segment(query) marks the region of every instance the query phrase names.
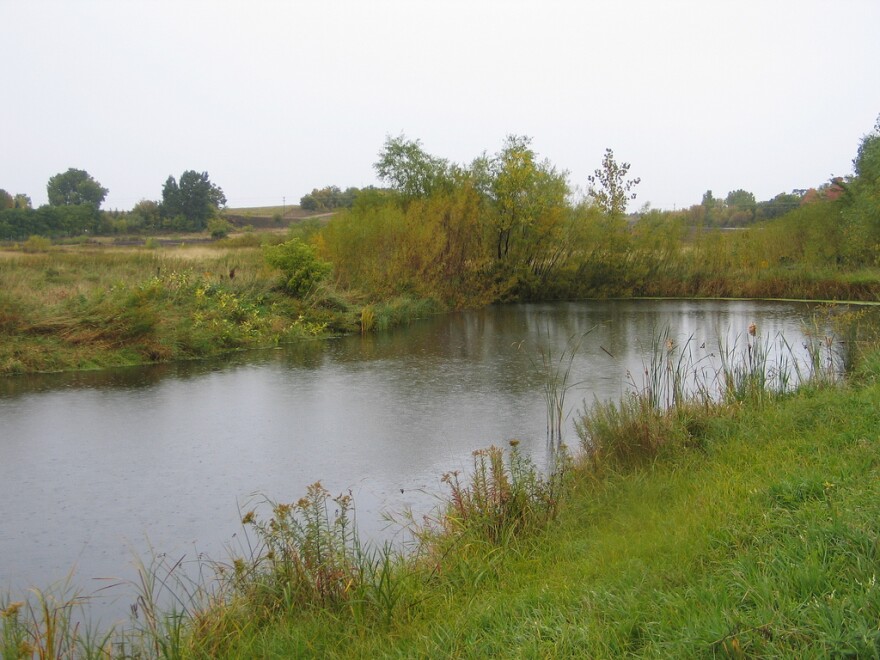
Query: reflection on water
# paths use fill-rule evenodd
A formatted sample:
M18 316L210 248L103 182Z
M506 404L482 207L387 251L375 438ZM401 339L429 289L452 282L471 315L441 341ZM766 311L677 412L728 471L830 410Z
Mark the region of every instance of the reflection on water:
M237 513L262 493L276 500L296 501L318 479L332 492L353 491L360 528L368 538L391 534L382 520L382 511L427 510L437 502L442 472L468 467L472 450L516 438L540 463L546 457L546 423L541 380L536 373L537 347L544 346L558 356L572 337L587 335L574 361L571 380L581 385L567 397L575 408L584 400L617 398L625 391L627 371L638 373L652 338L665 326L678 341L691 337L707 351L717 349L718 338L744 336L749 323L756 322L764 336L798 337L809 308L791 303L630 301L502 306L434 318L388 334L301 343L275 350L236 354L222 360L92 372L0 379L0 501L4 510L0 543L0 588L21 592L29 585L46 586L76 567L77 581L87 593L103 585L90 580L101 577L133 578L132 557L152 547L173 556L208 554L217 558L240 530ZM565 435L574 444L571 418Z

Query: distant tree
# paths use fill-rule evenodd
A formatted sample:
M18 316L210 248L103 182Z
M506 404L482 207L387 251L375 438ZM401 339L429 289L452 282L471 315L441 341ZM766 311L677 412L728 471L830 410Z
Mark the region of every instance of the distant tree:
M640 183L640 178L626 179L631 164L623 162L619 164L615 161L612 149L606 148L601 169L596 169L593 175L588 176L589 186L589 194L604 211L610 215L623 215L626 211L628 201L637 198L633 188Z
M740 226L750 223L754 220L757 206L755 197L753 193L740 189L729 192L725 200L728 207L731 211L731 218L728 224ZM732 218L735 214L736 219Z
M15 208L14 200L13 196L4 189L0 189L0 210Z
M855 176L863 184L880 188L880 117L878 117L872 132L863 137L858 149L857 155L853 161Z
M127 215L127 219L129 228L135 230L156 230L162 227L162 221L159 202L144 199L138 202Z
M444 188L448 188L451 181L451 169L447 160L431 156L424 151L419 140L408 140L403 135L396 137L387 137L378 161L374 165L379 177L407 199L425 197Z
M714 222L715 210L719 200L714 197L712 190L708 190L703 194L700 206L702 210L702 220L706 225L710 225Z
M300 207L305 210L313 211L319 209L319 203L317 198L312 194L308 194L301 197L300 202Z
M57 174L49 179L47 185L48 201L51 206L67 206L88 203L99 209L109 191L84 170L70 168L66 172Z
M754 194L741 189L737 189L729 192L725 200L728 206L744 210L756 207L756 200Z
M795 190L790 193L780 193L771 199L757 204L756 217L767 220L782 216L799 207L806 191Z
M14 200L14 208L23 209L32 209L32 202L30 197L25 194L20 193L15 195Z
M307 210L330 210L342 208L351 208L360 190L354 187L350 187L343 191L337 186L332 185L319 189L314 189L308 194L304 196L300 199L300 208Z
M198 231L205 230L209 219L216 215L217 211L227 203L222 189L211 182L207 172L199 173L193 170L188 170L181 175L179 183L173 176L169 176L164 185L162 193L161 214L174 228Z

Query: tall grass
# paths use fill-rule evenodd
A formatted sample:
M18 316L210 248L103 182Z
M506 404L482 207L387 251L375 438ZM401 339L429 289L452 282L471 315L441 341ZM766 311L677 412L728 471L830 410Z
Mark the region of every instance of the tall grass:
M566 398L570 390L580 383L570 381L574 360L587 333L582 335L569 337L567 345L558 356L554 356L553 351L549 344L540 346L537 351L541 363L532 362L542 383L544 401L546 406L547 436L549 442L559 444L563 442L563 430L569 414L566 410Z
M627 464L651 458L664 447L698 444L710 418L725 414L743 403L759 406L792 392L799 387L821 387L838 383L843 365L835 362L834 337L826 334L819 340L809 336L804 344L806 360L780 334L772 341L759 333L755 324L750 324L744 344L738 336L730 342L721 337L718 341L719 364L713 366L708 360L714 353L695 358L692 336L678 344L667 328L654 335L648 355L643 364L643 381L640 385L631 378L631 388L619 402L597 402L583 408L575 425L585 454L595 467L608 459Z

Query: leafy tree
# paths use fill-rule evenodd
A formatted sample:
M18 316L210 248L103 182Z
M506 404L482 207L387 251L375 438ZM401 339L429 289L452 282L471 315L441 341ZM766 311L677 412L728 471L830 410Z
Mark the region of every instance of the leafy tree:
M878 116L873 131L863 137L858 149L857 155L853 162L856 179L863 184L871 186L880 186L880 116Z
M729 226L743 226L754 221L757 206L755 198L753 193L740 189L729 192L725 200L728 211L728 216L725 224Z
M855 176L849 181L835 179L825 196L833 200L838 196L830 194L835 187L844 190L840 199L844 206L843 213L846 252L845 257L850 263L877 265L880 261L880 116L872 131L864 136L859 146L857 154L853 161Z
M161 209L162 216L176 228L198 231L205 230L209 219L216 215L217 211L226 204L226 198L221 188L211 182L207 172L199 173L193 170L188 170L181 175L179 183L170 175L163 186Z
M88 203L99 209L109 191L84 170L70 168L66 172L57 174L49 179L47 185L48 201L51 206L66 206L83 204Z
M32 203L31 198L27 195L20 193L14 196L14 208L25 209L32 209Z
M756 207L756 200L754 194L741 189L737 189L729 192L725 200L728 206L744 210L753 209Z
M700 204L703 210L703 222L707 225L711 225L713 213L718 202L711 190L708 190L703 193L703 198Z
M626 179L631 164L623 162L619 164L615 161L612 149L606 148L601 169L595 170L593 175L588 176L589 185L589 194L604 211L611 215L623 215L626 211L628 201L637 198L633 188L640 183L640 178Z
M4 189L0 189L0 210L15 208L13 196Z
M431 193L450 186L452 179L452 172L448 161L431 156L424 151L419 140L408 140L402 135L397 137L387 137L383 150L374 166L380 179L386 182L406 199L429 196Z
M494 212L491 219L495 248L495 256L499 261L507 258L512 251L516 253L519 261L534 265L538 252L537 248L543 237L562 221L559 212L564 208L568 193L567 172L557 172L547 161L539 162L531 146L531 138L524 136L508 135L500 152L490 159L484 156L475 161L471 170L477 185L485 190L491 200Z
M130 228L135 230L142 229L147 231L160 229L162 224L160 205L158 202L144 199L138 202L127 215L128 224Z

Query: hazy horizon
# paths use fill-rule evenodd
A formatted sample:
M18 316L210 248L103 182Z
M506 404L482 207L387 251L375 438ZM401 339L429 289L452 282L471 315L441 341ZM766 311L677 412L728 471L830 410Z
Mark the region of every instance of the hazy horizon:
M221 2L7 0L0 5L0 20L7 28L0 44L6 96L0 111L7 153L0 167L0 189L30 195L35 206L46 202L46 181L71 167L85 169L110 191L103 208L128 210L141 199L160 199L163 181L190 169L208 172L233 207L292 205L314 188L380 185L373 167L387 135L420 139L427 152L461 164L499 149L507 134L528 135L537 153L568 173L571 185L583 188L609 146L641 181L632 207L682 208L697 203L708 188L719 198L740 187L762 200L850 173L860 138L872 129L880 111L880 40L880 4L873 0L850 0L832 5L816 1L714 3L629 1L600 4L543 0L426 3L421 1Z

